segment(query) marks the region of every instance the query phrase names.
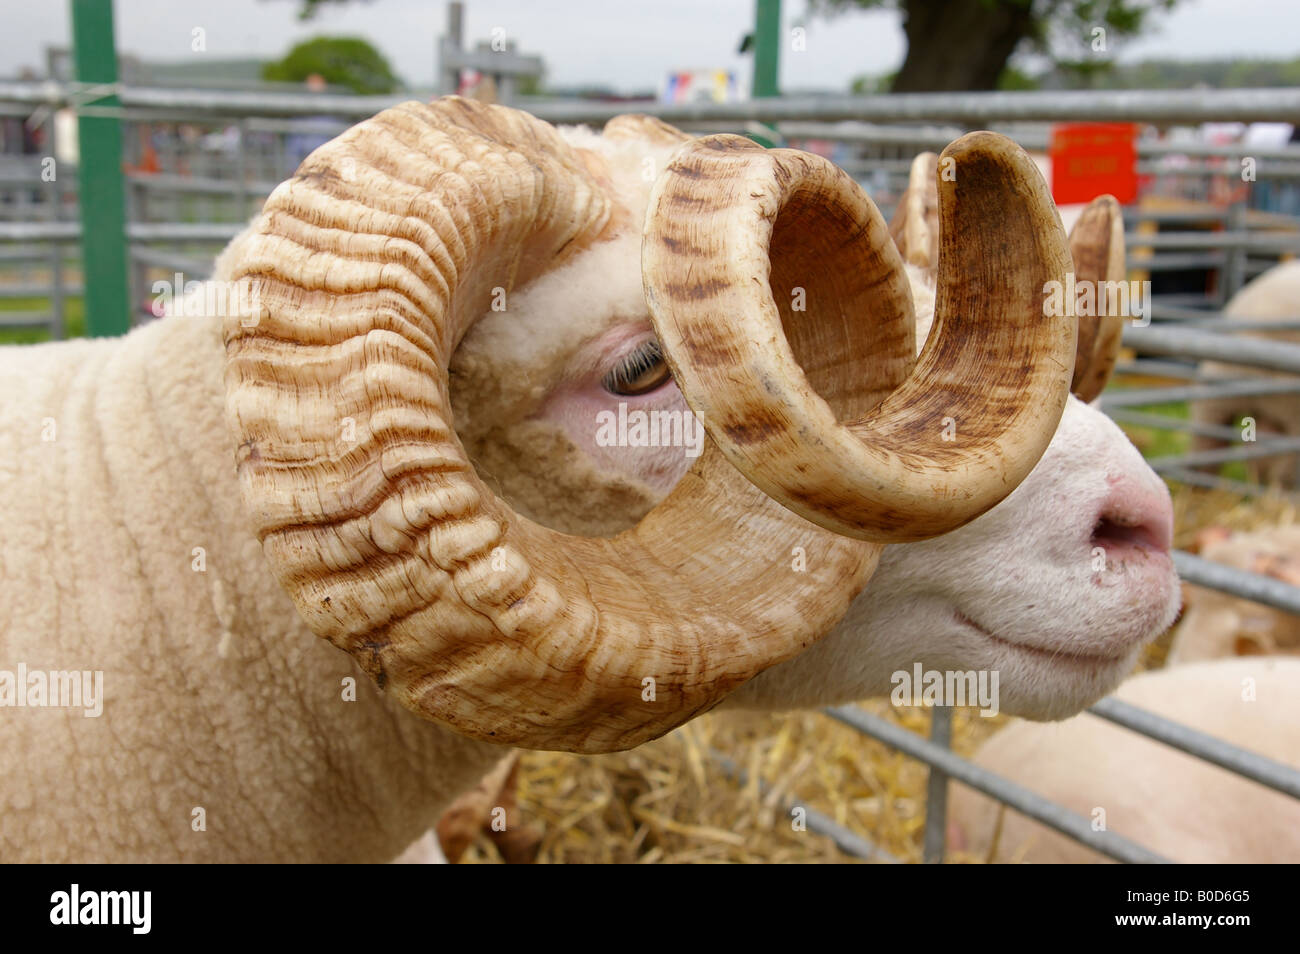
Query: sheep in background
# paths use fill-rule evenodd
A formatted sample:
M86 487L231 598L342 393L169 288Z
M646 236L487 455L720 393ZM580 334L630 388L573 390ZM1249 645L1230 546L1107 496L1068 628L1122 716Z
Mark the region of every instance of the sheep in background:
M1257 435L1300 436L1300 403L1295 395L1283 394L1217 398L1193 402L1190 417L1195 424L1233 428L1241 417L1253 417ZM1289 261L1272 267L1242 287L1224 307L1225 321L1300 319L1300 261ZM1290 454L1245 462L1251 479L1259 483L1295 487L1297 480L1297 454ZM1277 376L1267 371L1217 362L1203 362L1199 370L1206 375L1221 377ZM1300 330L1239 332L1244 336L1300 343ZM1193 450L1218 449L1229 445L1213 438L1197 435L1193 441Z
M1091 819L1104 819L1105 827L1172 860L1188 863L1300 863L1300 802L1085 712L1060 724L1013 723L986 742L973 761ZM1200 663L1145 673L1124 682L1115 697L1289 765L1300 766L1300 658L1253 657ZM950 798L950 847L995 862L1067 863L1097 862L1109 859L955 782Z
M937 330L931 356L880 412L925 486L884 479L877 494L834 501L906 533L1009 496L946 539L888 548L870 601L857 600L878 551L789 514L722 462L711 443L694 466L664 447L619 453L593 439L593 417L620 402L664 410L686 408L653 337L638 262L647 157L661 170L685 136L632 116L569 138L518 112L449 100L388 110L315 153L217 263L217 280L265 279L258 315L166 319L119 339L0 350L0 424L11 452L0 465L0 627L6 656L36 670L103 669L103 718L68 709L11 709L0 723L0 857L9 860L391 860L503 756L487 738L587 749L634 745L719 703L776 707L826 704L889 691L890 673L912 666L1001 669L1004 709L1059 718L1109 691L1176 609L1166 491L1112 423L1077 401L1064 402L1071 326L1043 320L1035 292L1067 266L1044 186L998 138L978 135L956 146L971 170L948 195ZM698 161L755 164L717 178L679 177L679 205L721 200L720 213L746 213L762 164L777 160L823 177L791 210L851 212L853 267L779 229L780 262L832 284L810 289L808 322L791 331L822 395L860 410L872 404L852 358L873 354L891 388L905 379L914 355L910 295L895 252L842 176L807 158L712 142L693 147ZM961 439L949 448L936 428L907 423L900 402L942 392ZM642 522L617 540L647 558L620 562L607 539L553 538L519 514L597 534ZM704 365L726 358L723 326L677 350L677 358ZM737 455L768 445L741 417L717 428ZM993 296L1014 287L1025 328L988 340L1009 305ZM1035 432L1010 443L990 437L983 409ZM883 493L919 497L924 514L860 506ZM696 277L659 287L660 297L729 290ZM453 308L460 331L420 320L445 311L452 281L467 281ZM633 606L650 606L644 630L608 632ZM848 302L876 321L816 322ZM487 241L488 271L462 268L468 247ZM475 483L464 453L516 511ZM919 445L946 455L954 473L917 455ZM1001 270L989 290L973 280L994 261ZM545 220L525 224L507 212L534 207ZM616 595L597 612L584 587ZM450 379L429 354L455 352ZM727 342L740 350L766 338L743 333ZM387 435L380 458L366 456L374 433ZM628 575L643 564L665 591ZM1008 258L1008 234L1031 245ZM830 334L814 349L799 334Z
M1195 661L1245 655L1300 654L1300 617L1256 602L1206 588L1188 585L1185 589L1185 611L1176 629L1167 659L1168 666ZM1202 533L1201 555L1206 559L1239 569L1272 577L1295 586L1300 586L1300 526L1285 526L1235 534L1218 527Z

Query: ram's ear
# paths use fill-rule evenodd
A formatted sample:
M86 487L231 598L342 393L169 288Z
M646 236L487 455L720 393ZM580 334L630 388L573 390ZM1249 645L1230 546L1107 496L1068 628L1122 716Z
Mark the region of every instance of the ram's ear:
M906 263L927 270L931 279L935 276L938 263L939 219L939 204L937 180L939 157L930 151L918 155L912 162L908 185L899 202L889 226L890 234Z

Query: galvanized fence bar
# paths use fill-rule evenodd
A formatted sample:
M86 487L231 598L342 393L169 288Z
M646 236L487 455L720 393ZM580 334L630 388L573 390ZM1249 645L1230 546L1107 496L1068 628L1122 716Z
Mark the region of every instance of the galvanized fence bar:
M1260 251L1275 251L1296 254L1300 253L1300 233L1264 232L1235 230L1231 231L1161 233L1147 235L1134 233L1125 235L1126 248L1139 247L1157 249L1250 249Z
M895 122L935 120L971 125L997 121L1134 121L1158 124L1195 123L1218 120L1251 121L1300 121L1300 89L1152 90L1058 91L894 94L866 96L791 96L755 99L736 103L620 103L531 100L518 104L541 118L552 121L601 123L632 108L652 113L670 122L890 121ZM417 91L390 96L325 96L306 93L154 88L120 85L115 88L123 107L153 110L171 110L193 119L208 114L254 117L339 115L363 118L404 100L421 97ZM0 100L34 106L61 106L80 93L82 87L47 82L0 82Z
M1203 400L1222 397L1236 397L1300 393L1300 380L1262 377L1256 379L1242 380L1237 379L1211 380L1184 386L1108 391L1103 393L1098 400L1102 409Z
M1089 820L1009 780L997 775L914 733L854 706L843 706L823 710L827 715L928 765L937 766L949 776L1108 856L1127 863L1167 863L1167 859L1121 836L1109 831L1093 831Z
M1137 376L1196 380L1200 377L1196 366L1192 364L1138 358L1115 365L1113 374L1117 376Z
M1139 175L1167 175L1185 178L1196 176L1202 178L1235 177L1239 175L1239 170L1230 168L1224 169L1221 164L1200 162L1194 165L1182 166L1172 168L1156 161L1139 161L1135 167ZM1258 179L1290 180L1300 178L1300 163L1288 162L1282 163L1258 162L1254 171Z
M149 268L165 268L182 274L187 280L203 280L209 276L213 265L212 259L198 259L174 252L168 249L156 249L146 246L137 246L131 250L132 259Z
M1163 476L1181 483L1202 488L1221 491L1247 497L1260 497L1270 492L1268 489L1258 484L1242 482L1234 479L1221 477L1216 474L1207 473L1169 465L1161 470Z
M1205 291L1199 292L1162 292L1153 294L1153 307L1162 305L1191 307L1206 310L1207 315L1213 309L1221 308L1221 304L1213 301ZM1139 259L1134 261L1133 268L1140 269Z
M247 223L167 223L133 222L126 225L127 239L134 241L180 242L227 242L246 227ZM73 222L39 222L35 223L0 223L0 241L15 241L31 243L46 241L78 241L81 233L80 224Z
M1171 142L1163 140L1145 138L1137 140L1137 153L1143 157L1170 156L1215 157L1234 159L1249 157L1259 160L1300 160L1300 146L1290 145L1271 147L1248 145L1243 143L1225 144L1198 142Z
M1128 267L1148 272L1159 272L1197 270L1210 270L1222 268L1227 264L1228 254L1225 250L1216 252L1163 254L1141 259L1129 258Z
M259 193L267 196L280 183L244 181L237 179L220 179L198 176L188 176L166 173L127 173L126 180L135 186L154 192L177 192L207 194L217 194L237 196L247 193Z
M948 776L939 766L930 765L927 782L926 815L923 845L923 862L933 864L943 863L946 847ZM930 741L945 750L951 750L953 710L951 706L935 706L932 710Z
M1243 438L1240 429L1201 423L1163 415L1129 410L1125 408L1116 408L1109 412L1109 416L1117 422L1142 427L1182 432L1232 442L1239 442Z
M81 233L80 223L75 222L5 222L0 224L0 240L30 243L53 240L79 241Z
M1221 223L1226 221L1227 210L1211 206L1193 209L1169 208L1150 208L1126 206L1122 208L1123 219L1126 226L1130 226L1138 222L1149 222L1161 224L1190 224Z
M1127 324L1123 332L1123 344L1142 353L1217 361L1300 375L1300 345L1282 341L1234 336L1195 328L1148 325L1143 327Z
M325 114L366 118L392 105L418 97L414 94L371 96L328 95L293 92L219 90L139 87L116 83L113 89L122 106L113 110L118 116L122 110L172 111L180 121L200 121L205 115L261 117L318 116ZM0 100L32 106L62 107L84 98L93 87L85 84L43 81L39 82L0 82ZM103 113L107 110L92 106L79 106L79 110L88 114Z
M152 242L227 242L248 227L246 222L228 223L203 222L199 223L151 223L138 222L127 224L127 236L133 241Z
M1155 305L1152 310L1153 321L1167 326L1191 328L1197 330L1211 330L1223 334L1236 334L1264 331L1268 332L1300 330L1300 317L1284 319L1263 319L1229 316L1221 312L1205 313L1205 316L1192 319L1174 318L1167 313L1161 314L1162 309Z
M64 312L66 299L63 281L63 244L55 240L51 245L50 260L51 280L50 303L51 308L50 323L50 336L52 340L60 340L65 337L66 325Z
M936 120L967 124L986 124L992 121L1134 121L1152 123L1193 123L1225 118L1243 122L1300 120L1300 89L1244 89L1240 90L1109 90L1102 96L1093 91L1061 91L895 94L855 97L845 96L792 97L736 103L645 104L645 109L668 121L694 121L749 120L770 122L863 120L892 122ZM528 110L550 121L602 122L629 109L626 103L536 103L528 103Z
M1226 303L1242 286L1246 280L1246 260L1245 245L1235 244L1228 250L1228 260L1215 287L1216 298ZM1227 232L1241 234L1246 224L1246 205L1244 197L1238 197L1229 206L1227 220L1225 224ZM1274 248L1279 252L1294 250L1294 242ZM1277 178L1281 175L1277 169L1270 174L1270 178ZM1268 238L1262 235L1257 238Z
M1300 799L1300 770L1291 767L1112 697L1101 700L1090 708L1091 713L1119 725L1294 798Z
M1244 461L1300 453L1300 437L1273 437L1265 440L1242 443L1226 448L1191 452L1170 456L1149 458L1146 463L1159 474L1170 467L1183 468L1195 468L1218 465L1234 461Z
M789 121L780 123L780 131L787 139L821 139L855 144L917 148L939 151L967 131L963 125L889 125L851 120L838 122ZM1237 159L1249 157L1261 162L1300 163L1300 146L1258 147L1242 144L1224 144L1197 142L1172 142L1144 136L1135 142L1136 154L1143 159L1171 157L1205 159ZM1042 151L1049 147L1050 135L1036 129L1020 127L1012 130L1012 137L1026 149ZM1199 221L1208 217L1205 213L1189 213L1176 210L1149 210L1155 215L1187 216ZM1161 166L1159 170L1171 174L1184 174L1184 168ZM993 131L1007 131L993 124ZM1226 218L1226 212L1219 212L1219 218Z
M1270 577L1253 573L1211 561L1183 551L1173 551L1173 559L1176 570L1183 581L1215 590L1293 614L1300 615L1300 588Z
M47 312L13 311L0 312L0 328L11 329L46 328L51 327L53 322L53 315Z

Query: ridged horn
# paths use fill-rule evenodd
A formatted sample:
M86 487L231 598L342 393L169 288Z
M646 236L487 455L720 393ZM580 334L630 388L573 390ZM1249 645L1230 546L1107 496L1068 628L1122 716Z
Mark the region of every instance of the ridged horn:
M1121 207L1113 196L1103 195L1088 203L1069 233L1069 246L1073 262L1076 283L1093 282L1098 313L1094 316L1081 315L1078 319L1079 330L1075 368L1071 389L1085 403L1094 400L1104 388L1113 370L1120 351L1125 316L1101 314L1110 297L1102 291L1102 282L1120 282L1126 280L1126 255Z
M993 507L1023 480L1051 441L1067 398L1077 342L1073 315L1046 316L1047 282L1064 282L1070 267L1064 232L1042 176L1025 152L1000 134L967 134L946 148L939 165L955 172L939 178L939 262L934 329L912 370L914 315L901 260L878 209L854 182L825 159L792 150L766 150L736 136L711 136L683 146L650 194L642 271L652 318L680 388L727 458L770 495L809 520L839 533L879 542L913 541L949 531Z
M664 733L712 706L755 673L806 648L839 619L874 567L880 549L820 531L768 499L728 464L711 443L678 487L634 528L609 540L566 536L523 519L489 490L468 460L450 418L448 363L460 339L493 301L601 239L613 202L554 128L519 111L449 97L428 105L409 103L386 110L317 150L268 200L256 228L233 262L233 278L256 282L258 320L226 319L227 400L243 497L272 569L313 631L351 654L379 685L416 713L479 739L524 746L592 752L625 749Z
M937 268L939 244L939 215L937 182L939 155L925 151L915 157L910 168L908 185L901 196L890 224L890 233L905 262L931 271Z
M608 120L601 131L604 138L617 141L633 140L661 147L678 145L689 141L693 137L656 117L640 114L622 114Z

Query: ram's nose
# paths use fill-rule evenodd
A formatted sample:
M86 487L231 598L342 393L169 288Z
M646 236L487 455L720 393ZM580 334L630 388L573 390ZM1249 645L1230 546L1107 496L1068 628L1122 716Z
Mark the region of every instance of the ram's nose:
M1139 551L1151 552L1168 555L1172 547L1173 525L1172 503L1167 489L1157 480L1139 480L1122 472L1108 477L1109 491L1101 503L1092 526L1090 546L1104 548L1109 556L1119 557Z

